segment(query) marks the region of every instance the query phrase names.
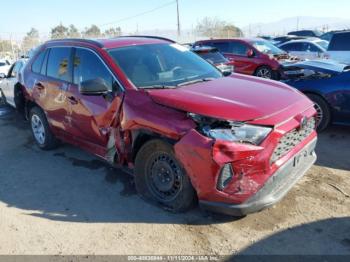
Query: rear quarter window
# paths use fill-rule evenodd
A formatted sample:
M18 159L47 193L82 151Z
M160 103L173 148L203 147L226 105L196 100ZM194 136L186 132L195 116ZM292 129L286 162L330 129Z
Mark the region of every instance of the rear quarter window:
M33 64L32 65L32 71L35 73L40 73L41 69L45 56L45 52L41 52L34 60Z
M350 32L348 33L334 34L331 41L329 46L328 51L350 51Z

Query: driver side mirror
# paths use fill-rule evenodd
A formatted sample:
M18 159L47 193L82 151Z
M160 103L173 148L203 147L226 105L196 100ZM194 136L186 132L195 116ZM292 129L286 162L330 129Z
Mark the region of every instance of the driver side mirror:
M2 79L6 78L6 74L2 73L0 73L0 79Z
M84 95L91 96L98 96L106 94L109 90L108 86L105 81L101 78L98 78L94 79L88 80L81 82L79 89L80 93Z
M254 50L250 49L247 51L247 57L250 58L254 57L255 55Z

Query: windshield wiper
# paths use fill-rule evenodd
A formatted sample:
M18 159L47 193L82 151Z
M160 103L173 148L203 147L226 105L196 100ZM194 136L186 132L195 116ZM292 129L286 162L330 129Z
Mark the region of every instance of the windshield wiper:
M201 82L206 82L214 80L216 78L203 78L201 79L197 79L184 82L177 85L177 87L179 87L193 84Z
M138 87L141 89L167 89L176 88L176 86L166 85L154 85L150 86Z

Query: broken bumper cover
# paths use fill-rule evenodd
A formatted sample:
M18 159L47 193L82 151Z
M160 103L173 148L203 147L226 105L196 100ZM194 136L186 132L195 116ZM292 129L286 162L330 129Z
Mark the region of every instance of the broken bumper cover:
M243 216L251 213L258 212L273 205L281 200L290 190L304 175L315 162L317 158L316 155L315 150L317 139L315 138L275 172L258 192L245 202L241 204L231 204L206 201L200 201L200 206L204 209L218 213L235 216Z

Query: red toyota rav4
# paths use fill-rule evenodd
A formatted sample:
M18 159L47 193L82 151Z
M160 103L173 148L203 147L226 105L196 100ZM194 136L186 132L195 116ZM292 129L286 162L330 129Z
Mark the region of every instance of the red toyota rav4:
M54 148L59 140L76 145L104 159L113 165L131 171L134 175L136 188L141 196L174 212L186 211L198 201L203 208L228 214L239 216L264 209L280 200L314 163L316 156L314 151L317 138L315 130L315 110L311 101L298 91L282 83L240 75L224 77L215 67L187 49L171 41L155 37L122 37L114 39L93 41L75 39L50 41L40 47L24 70L23 93L27 117L30 121L33 136L38 146L45 150Z

